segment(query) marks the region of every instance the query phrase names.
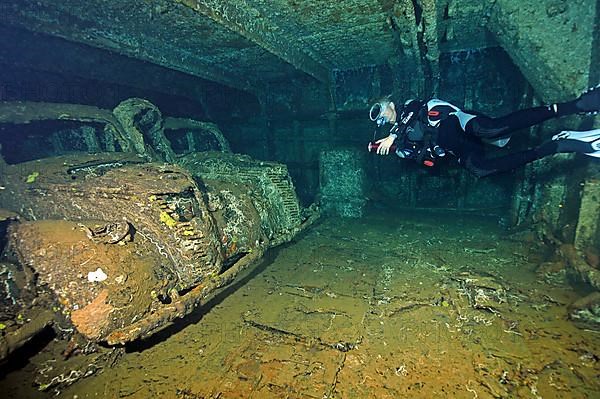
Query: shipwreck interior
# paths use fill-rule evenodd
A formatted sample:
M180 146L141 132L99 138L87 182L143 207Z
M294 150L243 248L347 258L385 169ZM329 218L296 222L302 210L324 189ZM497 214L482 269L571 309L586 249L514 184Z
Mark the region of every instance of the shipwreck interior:
M369 119L370 105L386 95L396 100L441 98L460 108L498 117L520 109L572 100L600 82L600 1L596 0L360 0L152 0L3 0L0 4L0 356L0 389L14 397L88 397L259 398L475 397L585 398L600 395L600 159L573 153L552 155L507 172L478 179L450 157L429 168L391 154L383 157L367 150L367 144L388 135ZM553 119L516 133L506 148L489 148L492 157L537 146L562 130L600 129L599 116L580 114Z

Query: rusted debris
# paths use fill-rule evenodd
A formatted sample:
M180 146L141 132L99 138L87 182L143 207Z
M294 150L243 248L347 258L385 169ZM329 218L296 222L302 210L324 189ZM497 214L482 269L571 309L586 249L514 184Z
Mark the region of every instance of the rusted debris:
M248 319L244 319L244 323L254 328L274 334L285 336L307 344L311 343L315 343L327 349L334 349L344 353L358 348L358 346L362 341L362 336L355 342L337 341L339 342L327 342L319 337L310 337L302 334L261 323Z
M570 320L572 320L581 327L594 329L598 329L600 326L600 292L596 291L580 299L569 305L568 310Z
M258 250L249 254L238 262L231 268L222 274L214 277L204 284L198 285L179 299L170 304L165 306L137 322L125 328L114 331L105 339L111 345L122 343L145 337L159 329L167 323L188 314L197 307L205 303L209 299L216 294L216 290L230 283L237 274L261 258L262 254L262 250Z
M582 281L589 284L596 289L600 291L600 271L589 265L584 259L584 255L577 251L573 245L567 244L562 244L558 250L569 266L569 270L573 273Z
M126 221L117 221L119 222L106 223L90 227L82 224L78 225L85 231L88 238L93 241L96 242L111 244L115 244L120 242L125 239L131 239L132 226Z
M393 317L401 313L411 310L426 306L431 306L431 304L429 303L409 303L411 304L404 305L389 311L390 312L386 315L389 317Z

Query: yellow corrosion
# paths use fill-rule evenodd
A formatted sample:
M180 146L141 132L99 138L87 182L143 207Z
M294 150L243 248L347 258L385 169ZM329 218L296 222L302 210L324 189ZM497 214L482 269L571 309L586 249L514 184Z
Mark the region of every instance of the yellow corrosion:
M35 182L38 176L39 176L39 172L35 171L37 172L32 172L31 174L27 176L26 181L26 183L31 183Z
M164 211L163 210L160 214L160 221L166 225L170 228L172 228L176 226L177 225L177 221L166 212Z

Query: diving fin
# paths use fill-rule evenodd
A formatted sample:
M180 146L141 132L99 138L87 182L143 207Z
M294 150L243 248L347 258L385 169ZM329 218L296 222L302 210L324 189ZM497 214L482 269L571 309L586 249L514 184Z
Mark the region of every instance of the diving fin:
M575 105L579 112L584 113L596 115L600 112L600 84L590 88L579 96L575 101Z
M596 130L584 131L563 131L553 136L552 140L559 142L559 150L561 146L561 141L577 141L584 147L574 152L579 152L589 156L600 158L600 129L594 129Z

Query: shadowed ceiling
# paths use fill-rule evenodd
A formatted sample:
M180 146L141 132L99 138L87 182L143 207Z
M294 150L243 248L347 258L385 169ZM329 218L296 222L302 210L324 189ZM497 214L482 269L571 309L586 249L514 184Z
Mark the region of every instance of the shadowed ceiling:
M564 49L587 45L576 50L584 53L589 67L591 41L561 48L564 55L555 50L545 51L545 38L536 39L535 29L549 31L546 23L560 20L557 29L576 18L581 23L575 28L567 25L565 32L578 30L577 36L591 37L594 17L597 13L596 2L591 0L526 2L503 0L468 1L464 0L340 0L335 2L318 0L118 0L19 0L0 3L1 26L57 37L68 42L106 50L205 80L261 95L275 82L284 82L297 77L309 77L326 84L330 83L333 73L380 65L403 65L405 73L427 78L439 79L439 60L442 53L501 45L508 47L518 42L520 46L506 49L525 74L538 75L540 67L527 65L521 54L532 54L530 61L542 63L541 69L555 70L562 59L553 60L553 52L568 60L574 56ZM542 91L556 90L579 79L558 71L548 79L540 80L538 89ZM83 75L93 67L86 65L68 72ZM35 57L25 58L24 64L36 64ZM576 82L579 87L588 79L586 75ZM5 55L0 54L0 62L10 62ZM32 43L30 51L43 52ZM531 27L532 18L540 27Z

